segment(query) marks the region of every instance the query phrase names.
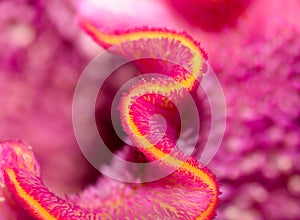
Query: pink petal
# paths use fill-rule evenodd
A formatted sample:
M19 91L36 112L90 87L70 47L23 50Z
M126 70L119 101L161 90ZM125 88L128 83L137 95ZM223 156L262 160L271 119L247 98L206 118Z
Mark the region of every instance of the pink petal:
M168 169L172 167L177 169L174 174L176 178L176 184L172 186L175 188L183 182L188 182L188 185L196 184L198 189L207 189L212 193L210 201L202 200L204 206L208 204L204 210L193 212L193 207L184 214L190 217L197 217L200 219L210 219L214 214L218 199L218 188L213 176L210 172L205 169L201 168L200 164L194 159L186 156L176 148L174 137L167 132L166 136L158 143L151 143L152 133L147 122L152 115L156 113L164 115L166 119L170 119L171 111L174 107L170 102L182 99L187 95L183 92L193 91L197 86L205 68L205 56L199 44L186 34L173 32L166 29L136 28L125 31L121 30L107 32L105 27L97 27L84 18L80 20L82 28L86 30L99 44L109 49L110 51L130 59L143 59L138 62L139 67L146 72L149 67L154 69L161 70L173 79L156 78L150 81L143 81L133 86L129 92L121 99L120 108L122 123L125 131L140 150L151 160L160 160L160 169ZM180 205L171 212L173 215L178 212ZM164 186L166 183L159 180L158 183ZM174 65L169 65L165 60L170 61ZM173 182L172 177L168 177L167 180ZM193 203L195 198L191 198L189 202ZM166 217L164 211L160 217ZM164 110L168 111L169 115L164 114ZM177 66L185 68L180 69L176 69ZM186 184L183 189L187 187L187 192L189 189ZM175 205L179 201L176 197ZM152 58L144 60L147 56ZM186 200L183 195L182 200ZM167 201L168 204L173 202Z
M168 218L185 219L189 218L210 219L214 216L219 194L218 187L213 174L207 169L202 167L196 159L186 156L175 147L172 135L147 149L135 136L139 134L132 129L133 124L139 127L139 132L143 133L142 124L135 118L128 124L129 115L139 114L133 105L125 104L131 102L132 95L142 96L148 86L142 83L135 86L136 91L132 90L121 102L120 109L123 120L123 125L125 129L139 148L149 159L161 160L156 172L175 167L175 172L171 175L155 182L142 184L126 184L114 181L106 183L117 190L111 190L107 197L98 197L91 202L86 203L76 202L57 196L44 186L39 174L30 163L25 162L19 163L19 156L11 144L6 144L11 156L5 156L5 165L3 169L6 186L22 206L33 216L39 219L88 219L93 218L97 219L108 218L116 219L124 216L135 217L145 212L148 218L161 219ZM205 57L198 43L192 40L188 35L165 30L150 29L135 30L106 37L90 23L83 21L82 26L97 39L106 45L115 44L114 40L127 44L126 37L135 39L133 44L129 44L125 47L116 47L114 51L127 57L136 56L138 51L145 55L156 50L144 50L157 44L173 50L175 54L170 54L186 67L181 71L172 71L168 74L175 79L174 87L170 86L173 82L156 80L150 82L149 88L153 88L156 95L150 94L150 99L156 100L158 105L153 105L153 110L161 112L165 102L164 96L180 100L184 95L183 91L193 91L202 75ZM32 154L27 161L35 161ZM170 152L169 146L175 149L174 154ZM162 90L162 96L158 96L158 89ZM153 67L163 67L164 62ZM159 57L164 54L157 52L155 56ZM148 114L138 116L148 118ZM149 109L144 109L145 113L150 112ZM152 131L145 128L147 133ZM145 140L150 137L146 134ZM139 65L144 66L143 61ZM25 146L26 150L31 150ZM143 45L147 45L144 49Z
M13 219L31 219L29 215L25 211L17 202L10 192L8 190L5 184L3 176L3 169L8 166L17 166L21 168L24 168L29 170L37 175L40 173L38 164L37 164L32 152L30 146L20 141L10 141L6 142L0 142L0 162L1 160L0 169L1 167L0 174L0 200L1 198L0 205L0 219L4 219L8 220Z
M89 193L83 193L80 199L71 199L69 200L58 197L47 189L40 178L30 167L23 163L20 167L14 166L10 166L8 162L3 169L5 182L8 188L22 206L33 216L38 219L89 219L93 218L98 219L117 219L125 216L131 218L142 216L153 219L161 219L165 218L180 219L185 219L198 215L206 210L213 200L216 193L212 191L203 183L195 181L195 177L187 173L183 175L182 171L178 170L168 177L155 182L143 184L128 184L117 181L103 179L99 181L97 185L91 189L87 190ZM7 145L9 151L14 151L12 143L3 143L2 146ZM189 163L197 168L197 161L191 159ZM27 146L21 144L20 146L28 152L30 151ZM213 213L208 213L207 218L212 217ZM32 161L33 157L28 157L28 161ZM207 174L213 178L211 174Z

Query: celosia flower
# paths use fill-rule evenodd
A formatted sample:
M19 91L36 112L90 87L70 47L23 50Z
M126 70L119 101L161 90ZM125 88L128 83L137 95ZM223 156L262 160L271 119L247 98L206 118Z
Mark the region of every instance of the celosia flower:
M211 166L222 183L223 196L219 219L299 219L299 169L299 91L300 87L299 68L299 1L260 0L245 1L240 7L227 3L236 1L211 1L207 0L191 1L154 1L102 1L95 1L100 7L83 9L83 13L101 27L105 27L108 31L132 29L138 26L163 27L178 31L186 30L195 39L199 39L209 55L209 60L219 77L225 93L228 109L227 128L224 141ZM56 101L63 93L66 98L71 90L62 85L73 85L76 77L65 78L63 72L81 72L74 70L83 68L87 56L75 57L69 48L85 53L90 53L81 44L82 35L77 35L72 23L69 15L64 13L61 1L50 1L46 2L47 8L41 3L35 5L41 12L33 13L32 6L19 2L7 1L0 14L0 21L3 21L4 12L13 11L25 24L29 23L37 26L37 41L30 45L31 31L25 32L27 41L17 38L13 28L12 34L17 46L13 47L9 44L0 45L7 53L1 53L1 72L14 72L26 71L32 74L12 74L8 77L1 75L0 88L3 95L0 100L4 107L1 112L1 134L3 138L18 136L34 142L34 148L42 165L42 174L54 172L45 178L54 180L47 184L72 182L71 186L78 186L83 176L72 161L78 161L79 155L73 152L75 143L70 134L56 128L68 127L66 109ZM10 201L9 206L3 206L2 198L0 207L7 207L8 216L0 216L5 219L13 218L13 214L19 214L19 219L26 219L26 211L11 199L4 201ZM86 200L74 197L71 200L78 204L85 201L96 206L94 196L106 196L107 194L100 195L92 186L83 193ZM97 184L108 192L113 183L103 178ZM70 158L48 160L47 157L56 158L52 155L64 155L71 153ZM30 54L38 54L40 64L26 57ZM48 102L60 107L52 112ZM48 88L40 95L42 82ZM55 123L54 115L58 115L60 123ZM37 96L33 94L39 94L41 98L34 102ZM63 169L58 169L56 164L63 165ZM47 30L42 29L44 24L48 25ZM13 18L11 24L20 20ZM203 20L199 20L202 15L207 17ZM49 95L58 90L62 92ZM17 26L24 30L24 25ZM61 44L62 39L68 44ZM59 48L54 51L48 48ZM0 34L0 42L4 35ZM80 42L74 44L73 39Z
M199 39L209 55L209 62L213 67L221 82L227 102L227 129L222 145L211 165L221 179L223 193L219 216L220 219L249 219L296 219L300 218L299 193L296 186L300 181L298 160L300 155L299 150L299 114L300 104L299 89L300 85L299 76L300 26L298 22L300 5L298 0L293 0L286 2L278 0L250 1L215 1L205 0L185 1L181 0L151 1L129 1L110 1L110 5L103 1L90 1L83 3L81 13L102 28L108 30L117 28L123 30L137 26L165 27L179 31L187 31L195 39ZM132 10L135 6L139 10ZM285 206L279 204L290 204Z
M28 214L37 219L135 219L163 219L167 218L176 219L211 219L215 214L219 193L217 184L213 175L208 169L202 167L196 159L186 155L177 148L174 132L167 129L166 134L158 143L152 143L153 132L146 121L154 114L163 114L168 122L174 120L173 112L176 107L173 102L185 98L185 92L193 92L197 87L202 76L205 63L205 55L197 42L193 41L188 35L164 29L151 29L145 28L114 32L106 32L97 28L84 18L80 21L83 28L88 32L101 44L105 46L130 42L129 45L117 47L113 52L128 57L142 54L152 56L153 61L139 62L139 67L145 71L145 67L151 65L151 69L164 70L173 80L159 78L148 82L142 81L131 89L128 95L124 95L120 103L120 111L122 124L124 129L135 144L148 160L160 160L159 165L155 172L172 168L175 170L172 174L157 181L140 184L131 184L105 179L98 182L93 189L89 189L78 196L68 197L62 197L53 193L42 181L38 163L32 152L32 148L22 142L14 141L8 141L0 143L1 149L0 153L2 162L1 169L3 176L1 180L3 195L5 199L3 206L6 210L15 205L21 210L18 204L24 208ZM172 57L185 68L169 66L167 62L156 60L162 57L168 57ZM150 46L156 44L160 45L160 51L153 50ZM100 190L105 189L103 193L92 193L92 190Z

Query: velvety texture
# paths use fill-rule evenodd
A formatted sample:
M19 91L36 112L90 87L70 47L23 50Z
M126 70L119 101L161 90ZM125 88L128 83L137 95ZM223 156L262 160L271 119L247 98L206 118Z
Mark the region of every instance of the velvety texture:
M178 31L185 30L195 39L200 41L208 54L208 61L213 67L221 82L227 102L227 127L225 136L217 155L209 166L216 174L221 184L222 196L218 219L256 219L296 219L300 217L299 196L299 149L300 145L299 132L299 92L300 88L299 65L299 1L255 0L239 9L238 13L233 12L232 21L229 25L219 17L209 16L212 21L217 23L218 28L204 28L205 21L193 21L195 14L187 15L188 11L197 12L197 4L184 5L186 1L178 1L177 5L171 1L154 1L98 1L99 7L89 7L89 1L79 8L88 7L80 13L90 17L93 13L93 20L100 26L105 26L107 30L128 29L143 26L167 28ZM31 144L40 164L44 181L51 189L61 195L80 191L88 183L93 181L94 173L79 151L72 133L71 114L71 104L74 86L82 70L99 49L89 41L77 26L74 16L76 1L71 4L56 0L51 0L44 3L31 1L1 1L0 6L0 47L2 48L0 74L1 105L0 120L1 139L22 138ZM23 211L2 208L4 203L1 195L1 211L13 219L15 214L22 216ZM95 187L89 187L85 193L87 199ZM188 9L180 10L179 5ZM2 195L7 191L1 190Z

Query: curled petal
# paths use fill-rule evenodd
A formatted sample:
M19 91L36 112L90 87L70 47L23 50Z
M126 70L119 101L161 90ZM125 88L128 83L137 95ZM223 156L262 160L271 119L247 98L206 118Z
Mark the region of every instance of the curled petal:
M144 215L146 219L161 219L165 218L182 219L189 219L192 217L198 217L200 212L201 219L208 219L214 215L211 209L211 204L216 205L214 187L211 187L209 178L214 179L213 175L206 169L198 167L198 163L195 159L190 158L183 167L179 169L169 176L160 180L154 182L142 184L128 184L106 179L99 181L98 185L86 193L84 192L79 200L58 197L46 188L42 181L33 170L23 166L19 167L15 166L6 166L3 170L5 182L9 190L23 207L35 218L47 220L51 219L55 220L60 219L121 219L125 216L131 219ZM9 143L4 143L5 147L10 147L13 152L14 146ZM18 144L24 151L27 146ZM196 180L198 175L202 175L203 179ZM30 148L25 151L32 155ZM185 168L189 166L190 172ZM18 157L23 157L19 154ZM32 157L27 159L32 160Z
M124 215L130 219L210 219L214 216L218 201L219 190L214 175L206 168L202 167L196 159L186 155L177 148L176 139L170 129L157 143L152 143L156 135L150 127L143 121L149 121L154 113L165 115L167 121L172 121L175 111L171 115L165 114L175 109L174 103L184 98L188 92L192 92L196 89L203 74L206 56L199 44L185 33L178 33L164 29L151 29L147 28L135 29L123 32L102 32L87 20L81 18L81 26L99 43L107 48L113 46L111 51L125 57L137 59L149 56L153 59L142 60L136 64L146 73L149 69L161 70L168 76L170 80L159 78L149 81L141 81L130 89L129 93L124 95L120 104L121 121L124 129L141 152L150 160L159 160L157 171L171 169L175 170L172 174L162 179L152 182L140 184L123 183L111 180L103 180L96 186L97 192L83 194L76 199L72 198L62 198L54 194L43 184L32 153L30 148L20 143L21 148L30 153L25 160L17 147L9 143L2 144L6 150L2 152L4 163L3 169L5 185L18 201L33 217L44 220L52 219L56 220L67 219L124 219ZM176 64L169 65L164 59L172 59Z
M124 95L120 104L120 108L122 123L125 131L144 154L151 160L161 160L160 166L166 169L172 167L177 169L174 175L179 178L176 184L172 187L176 188L182 182L186 182L189 178L194 181L198 188L207 189L210 200L201 202L209 204L206 209L189 215L201 219L208 219L214 215L219 193L217 184L213 175L206 169L202 168L198 161L192 157L186 156L177 148L174 137L167 133L157 144L150 141L153 134L148 122L153 114L159 114L163 115L168 119L168 114L164 114L164 111L171 111L174 107L171 103L176 101L185 97L184 92L191 92L196 89L205 68L205 62L206 56L198 43L192 40L187 34L173 32L166 29L152 29L146 28L115 32L109 32L101 31L91 23L84 19L81 19L81 26L101 45L120 55L133 59L141 59L147 57L152 57L152 62L144 61L138 62L138 66L145 71L149 66L157 70L162 69L165 74L172 77L174 80L168 80L159 78L148 81L143 81L132 87L128 94ZM175 67L167 64L164 60L172 60L176 63ZM183 66L184 68L178 70L178 66ZM174 56L171 59L167 56Z
M3 172L7 166L14 167L18 167L30 170L33 174L39 175L40 171L39 166L34 156L30 146L25 143L21 141L7 141L5 142L0 142L0 162L1 160L0 169L0 219L8 219L6 220L15 219L30 219L30 217L18 203L12 195L10 191L8 190L3 177Z

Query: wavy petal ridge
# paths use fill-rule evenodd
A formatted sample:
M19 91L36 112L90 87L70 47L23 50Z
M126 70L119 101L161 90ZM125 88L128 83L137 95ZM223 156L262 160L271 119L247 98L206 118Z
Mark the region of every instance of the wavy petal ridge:
M157 79L150 82L141 82L130 90L129 94L124 95L120 105L120 109L122 120L122 125L131 138L144 154L151 159L162 160L162 166L169 166L178 168L181 172L177 175L184 175L192 177L202 183L211 190L214 195L212 201L206 210L199 214L199 219L206 219L214 215L219 193L218 188L213 175L206 169L201 168L197 160L189 157L185 157L182 152L176 150L170 156L170 148L176 148L172 139L167 135L162 139L160 143L153 144L145 134L149 133L142 122L148 121L152 113L148 110L160 107L171 108L168 103L184 97L183 91L192 91L196 88L205 68L204 63L206 56L199 44L183 33L177 33L166 30L155 30L139 29L120 33L120 32L109 34L102 33L95 27L91 24L85 21L81 21L82 27L99 43L105 46L109 46L122 43L128 41L133 41L132 45L140 45L130 47L129 52L129 57L132 57L131 48L135 48L133 57L136 59L151 55L155 60L160 59L162 54L166 54L171 50L175 48L174 52L176 57L184 57L183 61L187 64L181 73L183 73L184 77L178 77L178 73L174 72L174 68L169 69L169 75L175 79L172 83L164 79ZM156 51L165 51L159 56L151 50L151 40L158 39L162 42L167 41L173 43L160 45L156 42ZM120 46L121 50L113 49L113 52L123 55L128 55L128 48ZM188 52L182 51L183 46ZM136 97L144 97L142 100ZM169 45L175 44L173 48ZM146 52L142 50L147 48ZM146 96L148 100L144 100Z
M103 183L108 184L109 192L106 196L101 196L99 192L95 193L91 198L98 198L92 201L83 194L76 199L58 197L45 187L40 177L40 173L32 166L28 166L18 162L20 154L12 154L13 160L3 168L5 183L10 191L20 203L30 214L38 219L121 219L125 216L129 218L150 219L172 218L181 219L210 219L214 216L218 201L219 190L214 175L206 168L202 167L196 159L185 155L176 146L176 141L172 133L167 130L166 135L156 143L152 143L153 132L147 123L143 125L140 121L146 121L155 113L164 114L167 119L171 119L174 115L168 116L165 112L169 112L175 109L173 104L184 98L186 93L195 91L204 72L206 56L199 44L186 34L162 29L151 29L145 28L124 32L119 32L111 34L103 33L87 21L81 20L81 26L99 43L107 48L112 45L112 52L127 58L141 59L136 63L145 73L150 70L160 70L169 77L169 80L162 78L154 79L150 81L142 81L132 87L129 93L123 96L120 106L121 119L124 129L143 153L150 159L160 161L158 170L175 168L175 172L163 179L148 183L140 184L128 184L110 180L103 181L96 186L99 191ZM9 152L18 152L12 145L7 144ZM163 59L173 60L175 64L170 64ZM28 161L35 161L34 156L30 155ZM140 108L141 104L146 106L143 112ZM142 59L148 57L153 58L149 60ZM5 159L10 162L10 156ZM147 216L143 216L146 210ZM31 152L30 148L26 149Z

